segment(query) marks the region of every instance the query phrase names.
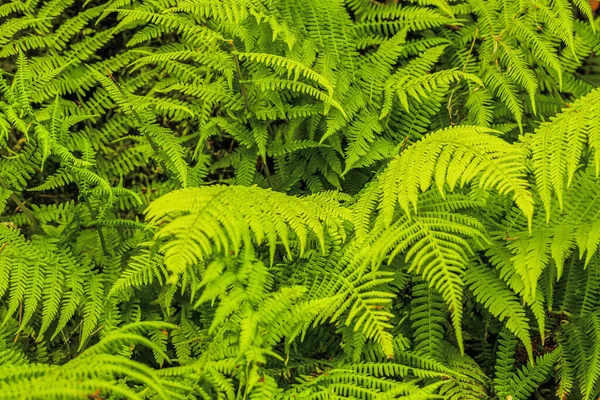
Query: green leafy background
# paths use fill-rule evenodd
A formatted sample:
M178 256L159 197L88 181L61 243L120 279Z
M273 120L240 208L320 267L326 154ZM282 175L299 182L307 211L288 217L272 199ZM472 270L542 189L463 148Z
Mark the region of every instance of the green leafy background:
M600 59L600 28L596 2L584 0L138 0L6 0L0 6L0 399L596 399L600 394Z

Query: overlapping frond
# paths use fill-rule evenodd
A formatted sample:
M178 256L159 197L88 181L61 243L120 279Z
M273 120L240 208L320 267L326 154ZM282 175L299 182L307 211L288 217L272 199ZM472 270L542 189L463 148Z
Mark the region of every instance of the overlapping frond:
M532 171L535 177L536 187L545 209L547 220L551 216L551 201L554 196L558 199L561 209L563 206L564 191L572 184L575 173L580 167L585 148L589 148L591 164L596 168L596 177L600 172L600 157L599 148L600 132L598 128L600 124L598 119L600 114L598 107L600 96L600 91L595 90L583 98L576 101L561 113L547 122L542 124L535 133L525 139L525 143L532 151Z
M292 233L298 241L300 250L304 251L308 237L313 236L323 244L326 232L343 236L343 221L349 218L346 211L339 206L339 196L325 193L320 195L304 197L295 197L255 187L242 187L218 185L196 189L189 189L171 193L153 202L146 212L151 222L160 225L156 238L173 238L164 244L163 250L168 267L175 273L215 253L228 254L238 254L242 247L266 242L273 258L277 242L281 241L288 254L290 251Z
M459 347L462 349L462 303L464 282L462 278L463 273L470 263L469 258L473 253L472 244L480 246L487 241L483 227L475 218L458 212L475 204L462 195L448 195L446 201L442 201L434 191L423 196L418 214L410 216L403 213L391 226L379 224L375 232L376 238L373 242L371 259L374 264L380 263L382 258L388 256L392 259L399 254L404 254L410 270L422 275L429 285L441 294L450 310Z
M138 344L149 347L155 351L162 351L134 329L136 325L125 327L120 331L116 331L82 353L76 358L61 366L55 366L43 364L2 365L0 375L1 398L7 399L27 397L32 398L55 398L72 399L109 393L133 399L142 398L138 389L132 388L118 382L119 377L126 376L130 379L146 385L159 398L167 399L176 394L168 384L160 379L152 368L119 355L122 346ZM170 325L146 324L141 323L137 329L159 329Z
M533 218L533 198L526 179L525 154L522 148L512 145L491 133L495 132L487 128L465 126L449 128L432 133L408 148L391 162L381 177L382 195L380 209L383 221L389 223L396 205L409 215L418 211L418 194L428 190L434 183L442 197L448 191L472 182L482 189L495 188L499 194L511 194L515 202L528 218Z

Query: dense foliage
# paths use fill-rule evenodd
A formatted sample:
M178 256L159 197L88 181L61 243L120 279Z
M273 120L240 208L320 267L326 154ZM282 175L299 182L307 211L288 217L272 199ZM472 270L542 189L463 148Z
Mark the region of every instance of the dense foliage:
M600 25L595 1L579 0L3 0L0 13L0 399L485 399L595 399L600 395L600 91Z

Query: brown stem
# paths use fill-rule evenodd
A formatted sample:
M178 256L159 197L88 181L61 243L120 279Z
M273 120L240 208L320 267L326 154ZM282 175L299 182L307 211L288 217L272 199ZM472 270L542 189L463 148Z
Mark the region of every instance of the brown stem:
M102 249L105 256L109 256L110 254L108 250L101 226L97 223L96 219L97 215L94 210L90 203L88 198L82 192L82 196L90 213L92 218L94 221L94 225L98 233L101 244Z
M13 192L10 197L17 205L19 207L32 223L35 229L39 231L41 229L38 222L33 213L30 209L25 206L24 202L22 202Z

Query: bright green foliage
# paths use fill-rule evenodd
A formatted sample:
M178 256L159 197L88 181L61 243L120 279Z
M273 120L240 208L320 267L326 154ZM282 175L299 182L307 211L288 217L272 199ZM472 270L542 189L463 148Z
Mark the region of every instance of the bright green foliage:
M594 0L329 0L7 0L0 4L0 399L437 399L597 399L600 395L600 21Z

